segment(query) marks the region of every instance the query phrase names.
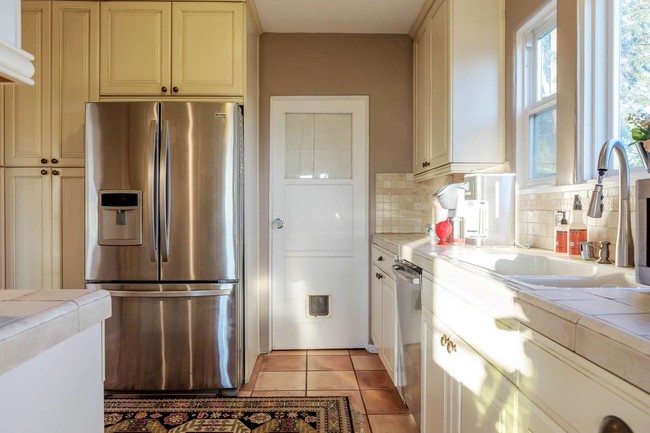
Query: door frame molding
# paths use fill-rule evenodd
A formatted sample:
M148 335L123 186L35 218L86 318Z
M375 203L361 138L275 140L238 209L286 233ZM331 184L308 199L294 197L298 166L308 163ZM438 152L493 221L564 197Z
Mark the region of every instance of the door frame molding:
M364 202L363 230L364 244L369 246L369 177L370 173L369 166L369 140L370 132L369 95L314 96L304 95L306 96L271 96L269 112L269 158L268 189L269 193L268 214L268 272L268 330L269 353L273 349L273 232L272 224L273 218L273 192L274 188L273 175L274 171L273 152L277 132L274 120L278 113L279 108L278 103L287 102L320 102L327 101L348 102L352 103L357 102L363 103L366 121L364 126L365 132L365 138L363 146L363 165L365 173ZM369 279L367 270L369 266L369 257L367 251L362 258L362 265L365 284L363 285L368 293L368 315L369 313Z

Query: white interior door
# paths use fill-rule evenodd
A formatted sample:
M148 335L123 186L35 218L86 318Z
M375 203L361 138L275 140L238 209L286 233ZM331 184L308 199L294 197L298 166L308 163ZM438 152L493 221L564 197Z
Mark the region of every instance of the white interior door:
M368 97L272 97L271 102L271 243L272 349L312 349L365 347L368 341L368 236L367 223Z

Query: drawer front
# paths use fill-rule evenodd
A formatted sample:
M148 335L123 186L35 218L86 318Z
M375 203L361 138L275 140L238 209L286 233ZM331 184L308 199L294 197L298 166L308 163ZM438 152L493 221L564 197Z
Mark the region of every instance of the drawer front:
M372 262L379 267L381 271L385 273L388 276L393 279L395 278L393 274L392 266L396 258L395 255L377 246L373 245L372 250Z
M447 324L471 346L492 364L497 367L513 382L517 383L517 376L522 356L522 348L521 339L514 323L505 323L498 318L490 315L455 295L442 286L433 282L433 298L432 302L434 314Z
M635 432L647 431L650 424L650 395L641 391L537 333L522 325L523 345L526 361L522 366L519 389L531 399L543 402L542 409L560 422L568 424L578 432L597 432L600 423L605 416L612 415L621 419Z

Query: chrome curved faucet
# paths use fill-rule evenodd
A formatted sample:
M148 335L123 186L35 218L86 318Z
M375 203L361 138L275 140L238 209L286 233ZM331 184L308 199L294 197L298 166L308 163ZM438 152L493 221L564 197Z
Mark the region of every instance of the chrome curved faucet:
M612 154L617 155L619 166L619 213L617 237L615 265L618 267L634 267L634 248L632 236L629 195L630 188L629 179L629 165L626 153L625 147L620 141L613 139L609 139L602 147L599 155L597 167L598 173L598 180L593 192L590 202L587 214L593 218L598 218L602 217L603 207L603 187L602 183L604 175L609 169Z

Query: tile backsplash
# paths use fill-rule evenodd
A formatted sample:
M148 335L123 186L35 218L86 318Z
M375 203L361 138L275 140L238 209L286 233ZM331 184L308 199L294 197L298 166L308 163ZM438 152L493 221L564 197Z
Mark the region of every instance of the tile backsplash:
M543 192L543 190L518 192L517 197L516 227L518 243L531 245L536 248L555 250L554 230L557 211L566 211L569 220L575 193L580 196L585 222L588 227L588 241L607 240L611 242L610 253L614 260L618 221L618 187L611 185L604 188L604 210L602 218L596 219L585 217L593 189L593 184L582 184L565 188L563 192ZM412 173L377 173L376 178L376 233L425 233L427 225L441 220L446 216L434 205L433 194L441 187L452 182L462 182L462 175L448 176L424 182L414 182ZM633 236L636 242L636 189L632 183L630 193L631 221Z
M420 233L425 234L427 225L441 220L445 217L436 214L440 211L433 205L433 195L440 187L458 180L448 176L422 182L414 182L414 175L410 173L376 173L376 233Z

